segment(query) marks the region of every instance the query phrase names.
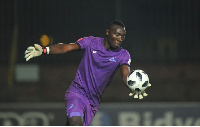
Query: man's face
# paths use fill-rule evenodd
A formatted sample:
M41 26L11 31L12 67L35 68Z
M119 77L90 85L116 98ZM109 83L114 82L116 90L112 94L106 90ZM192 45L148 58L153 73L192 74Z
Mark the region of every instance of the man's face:
M119 45L120 47L120 45L125 38L126 31L125 28L122 27L117 25L113 25L108 31L108 28L106 32L107 38L107 40L109 44L111 47L112 48L117 48Z

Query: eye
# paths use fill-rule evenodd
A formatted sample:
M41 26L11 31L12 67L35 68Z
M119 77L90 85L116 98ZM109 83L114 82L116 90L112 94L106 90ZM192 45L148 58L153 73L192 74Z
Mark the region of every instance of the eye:
M119 38L120 34L115 34L117 38L118 36Z
M125 37L125 35L122 35L123 40Z

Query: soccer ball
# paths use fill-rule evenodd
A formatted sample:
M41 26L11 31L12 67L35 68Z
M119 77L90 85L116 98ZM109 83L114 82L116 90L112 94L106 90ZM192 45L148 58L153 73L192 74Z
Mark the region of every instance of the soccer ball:
M148 86L149 88L149 78L147 74L142 70L134 70L132 71L131 71L127 78L127 83L128 87L132 90L139 91L144 91Z

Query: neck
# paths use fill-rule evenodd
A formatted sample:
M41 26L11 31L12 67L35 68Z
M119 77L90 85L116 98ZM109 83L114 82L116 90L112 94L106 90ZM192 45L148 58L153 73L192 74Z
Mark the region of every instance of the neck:
M103 44L106 50L112 49L111 48L111 47L109 43L108 42L108 41L106 37L103 41Z

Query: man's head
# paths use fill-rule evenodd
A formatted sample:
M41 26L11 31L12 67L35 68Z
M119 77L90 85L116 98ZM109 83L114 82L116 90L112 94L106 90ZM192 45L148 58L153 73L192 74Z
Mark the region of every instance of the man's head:
M126 31L125 29L125 25L120 21L114 20L116 21L112 21L109 25L106 31L106 34L107 42L110 46L110 48L117 48L119 45L120 47L120 45L125 38Z
M107 29L110 29L113 25L117 25L120 26L125 29L125 26L121 21L115 20L113 21L109 24L109 25Z

